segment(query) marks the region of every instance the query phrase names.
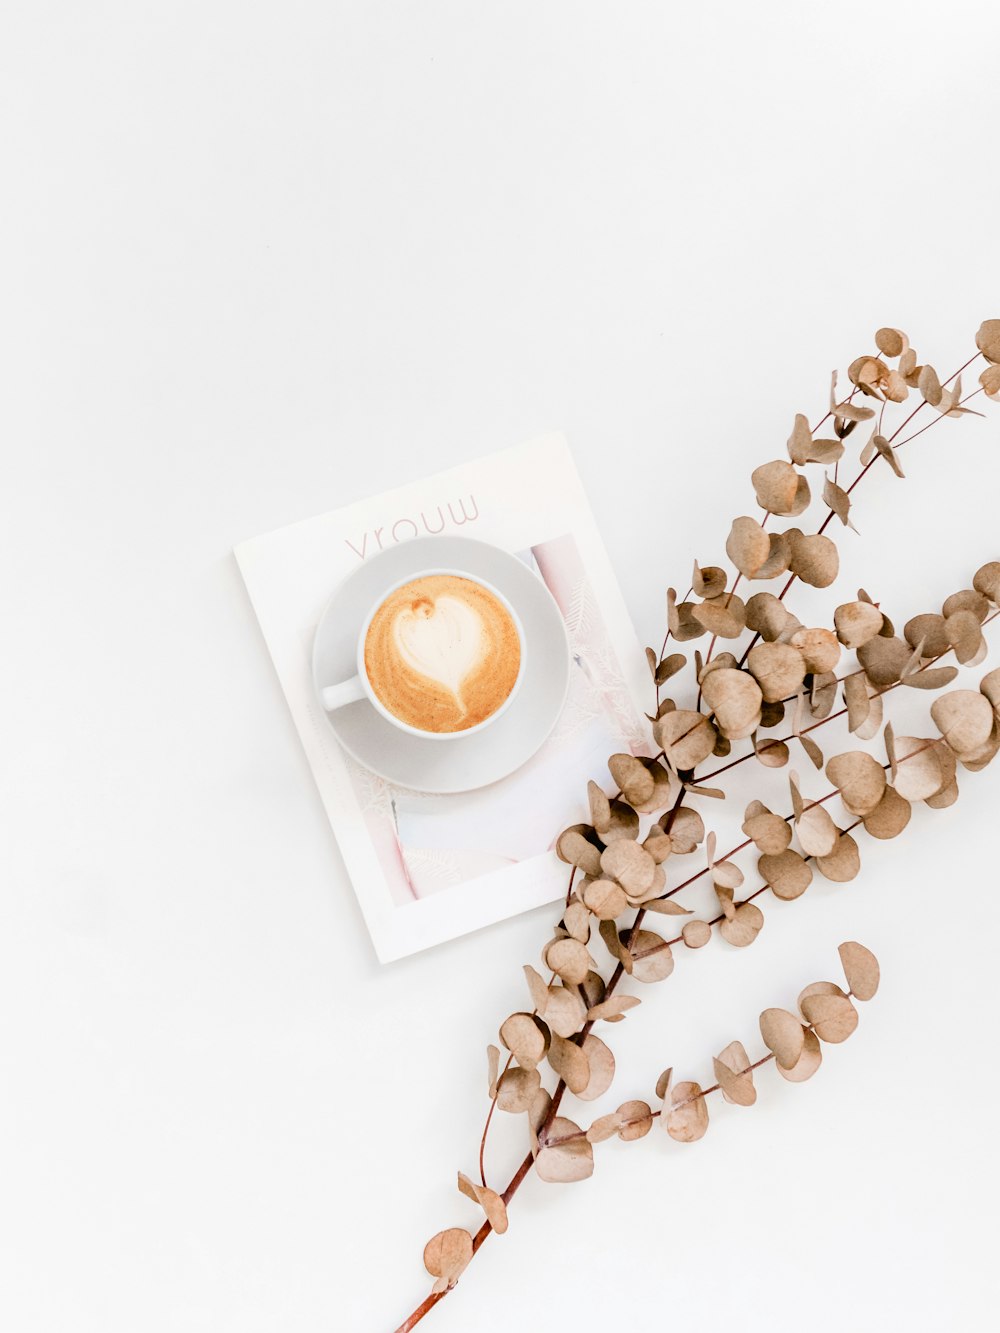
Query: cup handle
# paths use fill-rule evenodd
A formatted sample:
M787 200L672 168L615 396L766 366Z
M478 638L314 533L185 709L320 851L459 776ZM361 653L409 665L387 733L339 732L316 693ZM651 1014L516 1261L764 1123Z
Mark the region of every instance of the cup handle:
M365 692L360 675L356 675L348 680L335 685L324 687L321 693L321 697L324 709L329 712L334 711L349 703L357 701L366 697Z

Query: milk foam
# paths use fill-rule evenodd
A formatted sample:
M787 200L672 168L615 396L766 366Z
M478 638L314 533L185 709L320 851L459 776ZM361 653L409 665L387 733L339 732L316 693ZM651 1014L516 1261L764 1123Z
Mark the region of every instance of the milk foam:
M443 686L453 693L464 715L465 710L461 698L461 687L468 674L483 661L487 645L487 635L481 618L474 608L455 597L442 594L432 602L424 598L414 606L403 607L397 614L392 625L393 638L401 660L419 674Z

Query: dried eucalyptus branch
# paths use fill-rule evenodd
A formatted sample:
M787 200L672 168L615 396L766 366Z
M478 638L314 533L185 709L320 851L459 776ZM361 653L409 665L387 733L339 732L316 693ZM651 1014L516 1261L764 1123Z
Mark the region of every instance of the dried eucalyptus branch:
M814 983L799 995L801 1018L785 1010L766 1010L759 1023L768 1054L751 1065L741 1042L732 1042L714 1061L716 1084L673 1083L668 1070L655 1087L659 1108L629 1100L585 1129L559 1111L567 1094L585 1104L604 1095L616 1076L615 1056L594 1026L622 1021L641 999L617 991L624 977L644 985L664 980L674 971L674 948L698 951L717 933L731 946L748 947L766 923L756 898L798 899L818 875L838 884L860 872L859 829L880 840L902 833L917 802L941 810L958 799L958 771L979 772L1000 752L1000 669L988 673L975 688L946 688L988 655L984 627L1000 614L1000 560L988 563L936 610L913 616L898 634L890 617L864 589L834 609L829 626L805 626L785 604L795 584L828 589L839 575L839 549L827 533L834 519L851 529L855 491L880 462L902 480L898 450L944 419L967 415L973 395L1000 402L1000 319L980 326L976 354L943 382L898 329L882 328L875 334L876 353L857 358L848 369L852 393L839 400L833 375L828 412L814 429L798 414L786 454L753 470L752 483L761 518L743 515L733 521L725 547L735 577L720 565L696 565L685 599L667 590L667 632L660 653L646 649L656 697L650 719L655 755L615 754L607 763L616 792L588 782L589 822L572 825L556 839L557 854L572 868L560 920L541 953L548 980L531 965L524 969L533 1008L508 1015L488 1053L489 1108L479 1153L480 1183L460 1173L459 1188L485 1216L477 1232L452 1227L431 1238L423 1257L435 1286L396 1332L407 1333L449 1292L489 1233L507 1230L507 1206L529 1173L552 1182L581 1181L594 1171L593 1144L607 1137L639 1139L659 1117L670 1137L686 1143L701 1138L708 1124L706 1099L712 1092L745 1106L755 1099L752 1072L771 1060L791 1082L809 1077L820 1064L822 1042L842 1041L858 1022L852 999L870 999L879 981L875 957L855 942L840 947L849 990L830 982ZM751 763L763 781L788 764L799 749L831 787L811 797L798 773L788 768L789 813L774 814L766 788L745 807L743 840L722 856L697 801L718 807L726 792L707 785ZM527 1118L527 1154L504 1190L488 1186L484 1151L496 1110ZM885 711L907 689L940 692L929 710L934 736L896 735ZM880 742L885 759L858 745L826 758L815 733L840 720L858 743ZM703 878L711 883L717 908L701 919L676 898ZM850 485L839 481L849 442L864 423L871 423ZM643 924L649 914L688 918L670 940ZM778 531L771 521L797 519L817 501L823 516L811 534L792 524ZM690 670L690 708L660 694ZM979 357L986 362L975 392L963 396L961 375ZM915 392L920 400L894 430L886 423L891 411ZM739 858L752 848L758 885L749 894ZM759 589L743 600L737 587L784 578L779 594ZM612 969L607 977L591 951L595 926ZM708 653L666 650L709 635ZM822 490L815 498L806 471L824 468ZM706 864L691 874L681 869L701 846ZM906 436L909 424L927 412L937 414ZM844 652L854 653L856 664L837 674ZM837 800L849 818L838 821L827 806ZM542 1083L545 1069L555 1076L551 1092ZM785 722L784 735L764 736ZM726 761L700 774L711 759Z

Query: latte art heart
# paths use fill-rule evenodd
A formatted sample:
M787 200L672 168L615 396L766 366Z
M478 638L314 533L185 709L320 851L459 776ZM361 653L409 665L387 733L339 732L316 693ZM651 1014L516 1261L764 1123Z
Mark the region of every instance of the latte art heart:
M465 576L449 574L422 575L390 593L373 614L365 637L364 660L368 680L379 702L399 720L422 731L438 733L463 731L480 724L502 708L517 683L521 661L521 640L515 621L504 603L488 588Z
M468 603L444 594L432 602L427 598L399 611L393 626L394 634L401 660L421 675L444 686L455 695L464 715L465 710L461 698L461 686L474 667L481 663L487 642L485 627L477 611Z

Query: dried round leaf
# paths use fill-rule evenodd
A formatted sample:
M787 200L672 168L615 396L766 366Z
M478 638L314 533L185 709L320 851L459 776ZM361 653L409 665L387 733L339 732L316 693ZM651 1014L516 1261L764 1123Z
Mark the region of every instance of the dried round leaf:
M424 1266L428 1273L437 1278L433 1290L437 1292L450 1289L456 1284L461 1274L471 1261L473 1254L472 1236L466 1229L451 1228L438 1233L426 1244L423 1254Z
M645 849L657 864L661 864L667 860L673 851L673 844L670 835L666 834L659 825L653 825L642 844Z
M792 634L790 643L801 652L808 673L824 674L833 670L839 661L841 654L841 647L833 632L823 628L808 629L803 627Z
M785 533L768 533L770 548L768 558L753 577L757 580L768 580L776 578L785 573L789 570L791 561L791 545Z
M648 852L636 842L622 839L610 844L600 856L600 869L602 873L618 881L629 895L641 894L652 886L656 869L656 863Z
M994 561L983 565L977 572L973 581L973 587L995 605L1000 601L1000 561Z
M754 645L748 656L748 667L761 689L763 699L769 702L780 701L796 693L803 683L806 673L805 661L801 652L791 644L774 642Z
M674 812L671 822L669 817L665 817L663 823L670 835L674 852L681 855L690 854L705 838L706 834L704 822L700 814L689 806L683 806Z
M590 1079L590 1068L587 1054L577 1042L554 1036L548 1054L548 1063L572 1093L579 1094L586 1088Z
M912 656L912 649L905 641L896 637L877 636L860 647L857 651L857 656L870 682L878 689L883 689L899 681Z
M877 992L880 978L879 964L873 953L864 946L854 941L849 941L839 945L839 953L849 988L856 998L863 1001L871 1000Z
M1000 318L983 321L976 335L976 343L977 347L988 361L994 364L1000 363Z
M533 1069L544 1059L548 1048L550 1037L547 1025L536 1015L525 1012L518 1012L509 1016L500 1027L499 1036L504 1047L510 1051L523 1069Z
M802 1012L819 1039L824 1042L835 1044L845 1041L857 1027L858 1013L847 996L814 994L805 997L801 1003Z
M574 826L561 833L556 843L556 852L560 859L580 869L586 874L596 877L600 874L600 851L581 831L589 826Z
M827 777L839 789L844 806L853 814L863 817L875 810L882 798L886 788L885 770L869 753L859 750L854 750L835 756L826 764Z
M623 801L616 798L609 801L610 815L607 828L602 830L601 837L603 843L608 844L619 839L635 839L638 835L640 823L639 815L632 806Z
M726 552L735 567L744 577L752 579L770 556L771 545L768 535L761 525L752 518L745 516L734 520L726 545Z
M802 1054L804 1038L804 1029L800 1020L793 1014L786 1010L778 1008L769 1008L761 1013L759 1020L761 1035L765 1045L773 1053L780 1068L793 1069Z
M951 646L946 630L944 616L928 613L916 616L909 620L904 627L904 637L909 645L914 649L922 646L922 655L924 659L936 659L948 651Z
M599 1037L589 1033L583 1041L583 1053L589 1064L589 1078L584 1088L575 1094L582 1102L595 1100L606 1092L613 1082L615 1070L615 1059L609 1047Z
M760 852L769 855L778 855L790 846L792 831L789 822L765 809L745 819L743 830Z
M840 836L840 831L824 807L817 805L813 805L803 811L796 823L796 831L801 848L809 857L825 857L832 853Z
M761 592L751 597L746 604L748 627L767 642L772 642L782 635L799 627L799 621L773 593Z
M716 724L723 736L731 740L743 739L750 736L759 724L761 715L762 693L755 679L743 670L722 668L712 671L704 680L702 687L703 698L706 705L715 716Z
M591 780L588 784L588 798L592 825L598 833L607 828L610 821L611 812L609 798L597 784Z
M559 938L551 941L544 950L543 959L546 966L568 985L577 985L583 982L589 972L592 960L586 946L581 942L572 938Z
M620 1106L616 1113L618 1124L617 1132L620 1139L626 1143L643 1137L650 1131L653 1122L651 1109L646 1102L639 1100L630 1100Z
M583 893L584 902L589 910L601 920L613 920L624 912L628 904L624 889L614 880L601 878L594 880L585 887Z
M756 1099L756 1090L754 1086L750 1060L742 1043L734 1040L713 1060L714 1074L726 1101L737 1105L746 1106L754 1105Z
M554 1183L570 1183L588 1178L593 1172L593 1147L577 1124L566 1117L555 1116L546 1129L535 1161L535 1170L543 1181Z
M458 1176L458 1186L460 1191L482 1207L488 1221L496 1234L504 1234L509 1226L506 1207L500 1195L488 1187L478 1184L459 1171Z
M657 982L669 976L673 970L674 962L669 945L655 932L640 929L634 933L629 951L632 961L631 974L635 980L645 983ZM625 945L631 932L627 931L619 934L620 942Z
M773 740L766 742L755 742L755 758L764 766L770 768L782 768L788 763L790 755L789 748L784 741Z
M979 620L980 624L984 622L990 611L989 599L981 593L974 589L963 589L949 596L943 605L942 614L946 619L961 610L970 611Z
M897 763L893 784L899 795L909 802L924 800L934 796L946 783L948 776L943 767L939 743L917 737L901 736L895 738L895 752Z
M852 881L860 871L860 853L857 842L850 834L842 833L832 852L826 856L816 858L817 867L824 877L832 882L840 883Z
M701 948L711 940L712 930L708 922L703 920L691 920L682 927L681 933L684 944L688 947L694 949Z
M791 568L801 581L813 587L824 588L830 586L835 580L839 571L839 557L836 545L831 539L820 534L806 536L793 529L787 534L791 545Z
M769 885L776 896L785 900L795 899L805 892L812 880L812 870L808 863L795 851L789 849L775 855L762 855L758 861L758 870L765 882Z
M709 719L701 713L687 710L677 710L666 714L655 722L653 728L655 737L670 762L680 771L689 771L694 769L712 754L716 743L717 735Z
M809 505L810 495L808 485L805 480L788 461L774 460L755 469L751 478L758 504L772 514L782 516L793 516L802 512Z
M513 1065L501 1074L497 1082L497 1105L502 1111L517 1114L528 1110L540 1086L540 1076L537 1069L529 1069Z
M586 1131L588 1141L593 1144L601 1143L617 1135L619 1123L617 1112L597 1118Z
M953 805L958 798L959 790L956 782L952 780L944 785L937 793L927 799L925 803L930 809L945 809Z
M877 636L881 631L883 620L882 612L870 603L855 600L837 607L834 614L834 621L837 637L844 646L855 649Z
M606 999L594 1004L588 1009L587 1016L588 1022L595 1022L600 1020L611 1021L617 1021L622 1018L628 1010L638 1006L641 1002L639 997L614 993Z
M900 356L908 344L905 334L894 328L885 327L878 330L875 335L875 342L877 347L883 354L892 358Z
M829 981L817 981L806 986L800 993L797 1001L800 1008L806 998L815 995L830 995L845 996L846 992L839 984Z
M710 633L718 637L731 639L739 637L746 625L745 603L735 593L730 592L694 605L692 611L694 618Z
M980 373L979 382L986 396L993 401L1000 401L1000 366L994 365L989 365Z
M651 793L645 800L632 802L638 813L651 814L668 804L677 790L677 778L662 765L658 760L644 756L638 756L638 762L652 778L653 784Z
M578 1032L585 1022L586 1008L583 1001L577 993L561 985L557 984L547 987L547 996L544 1007L541 1011L550 1030L555 1034L567 1038Z
M931 716L949 746L959 755L970 754L982 748L990 740L995 720L994 710L989 701L981 692L969 690L956 690L936 699L931 707Z
M864 816L864 827L871 836L883 840L894 838L905 829L911 818L912 806L892 787L887 787L879 803L871 812Z
M814 1032L808 1029L803 1029L803 1049L798 1061L789 1069L784 1068L781 1064L776 1061L778 1072L787 1080L791 1082L804 1082L814 1074L820 1066L822 1061L822 1053L820 1043Z
M736 906L732 917L723 920L719 926L720 935L728 944L739 948L746 947L753 943L764 924L763 914L754 903L744 902Z
M652 773L632 754L619 753L611 756L607 764L614 780L618 785L627 802L634 807L643 803L652 796L654 789L654 781Z
M695 1082L680 1082L670 1089L671 1104L665 1115L666 1129L671 1138L682 1143L690 1143L702 1138L707 1130L709 1119L708 1109L702 1088Z
M979 652L983 641L981 626L978 617L971 611L960 610L945 619L945 634L954 650L957 660L964 665L971 663Z

